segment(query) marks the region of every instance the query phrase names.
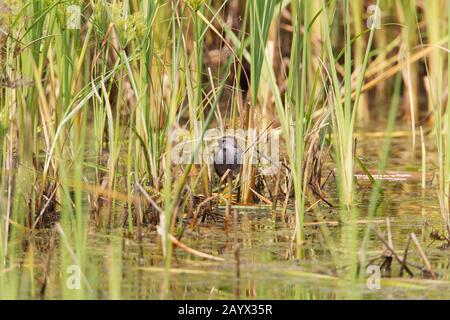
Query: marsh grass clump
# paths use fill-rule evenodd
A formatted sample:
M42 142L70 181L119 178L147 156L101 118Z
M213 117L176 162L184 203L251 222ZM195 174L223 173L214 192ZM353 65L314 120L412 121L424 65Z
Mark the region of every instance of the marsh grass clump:
M194 279L199 274L219 274L208 289L210 297L216 292L210 288L229 288L221 283L232 256L238 279L248 264L293 258L304 268L310 268L309 259L327 259L329 271L308 270L308 277L331 280L352 298L363 298L364 266L372 260L373 248L383 244L379 262L404 274L418 266L427 275L449 281L441 260L429 259L429 240L450 244L449 196L450 180L450 90L449 53L450 9L440 10L445 1L391 1L210 0L74 1L5 0L0 2L0 298L130 298L127 288L139 282L141 298L148 298L149 292L165 299L202 290L177 290L178 274ZM419 207L421 223L413 230L405 230L395 219L410 219L408 212ZM80 274L82 290L68 288L66 272L73 269ZM403 177L420 176L421 205L416 201L415 180ZM249 295L268 291L259 287L262 278L246 291ZM418 166L416 135L420 132L422 158ZM163 274L146 282L139 277L156 272ZM238 299L243 283L236 280L233 291ZM404 257L398 256L397 244L405 245ZM435 184L428 182L426 173L436 174ZM221 262L224 269L216 270L213 264ZM291 275L306 277L294 268ZM266 248L276 244L277 248L267 254ZM388 182L399 178L396 189ZM227 132L239 132L238 141ZM414 253L408 257L409 246L414 244ZM233 229L228 226L235 210ZM436 220L433 208L440 207ZM360 184L361 175L369 182ZM208 135L215 128L217 136Z

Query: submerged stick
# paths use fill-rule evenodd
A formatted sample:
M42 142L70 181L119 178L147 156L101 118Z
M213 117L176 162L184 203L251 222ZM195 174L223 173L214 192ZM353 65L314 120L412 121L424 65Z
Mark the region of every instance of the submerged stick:
M401 277L403 276L403 272L405 268L404 264L405 264L407 260L407 256L411 240L411 236L409 236L407 241L403 256L402 260L403 260L404 263L402 264L400 269L399 276Z
M253 188L249 187L250 191L259 199L266 204L272 207L273 207L273 202L259 193L255 190Z
M173 244L181 249L186 252L202 258L211 260L221 262L225 261L225 259L208 254L191 248L181 242L172 235L169 232L168 237L168 238ZM157 233L162 234L161 226L157 226Z
M191 226L192 229L195 229L196 226L198 221L198 215L200 214L200 210L207 204L208 204L213 200L221 196L219 195L213 195L215 196L210 196L210 197L204 200L199 204L194 212L192 221Z
M139 183L136 183L136 185L141 192L149 203L159 212L157 213L164 214L164 212L158 204L152 198L146 191Z
M407 263L401 258L398 255L394 250L395 249L391 248L389 244L379 232L375 230L375 232L377 236L383 243L387 250L389 250L397 261L402 265L404 266L404 268L408 273L412 278L414 276L410 269L407 267ZM420 269L422 267L418 266L414 266Z

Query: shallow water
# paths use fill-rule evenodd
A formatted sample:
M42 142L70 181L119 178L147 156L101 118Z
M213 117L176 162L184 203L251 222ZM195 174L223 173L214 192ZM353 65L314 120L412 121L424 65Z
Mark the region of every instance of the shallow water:
M16 269L19 280L19 298L39 298L45 270L49 270L48 281L43 297L47 299L64 298L185 299L373 299L450 299L449 259L450 250L440 250L441 242L433 242L430 236L432 230L442 230L442 222L435 190L431 185L427 190L421 190L420 181L394 182L383 183L384 197L375 219L382 233L386 231L386 217L390 222L394 248L401 257L409 235L415 233L436 274L436 279L432 280L419 270L411 268L415 277L399 276L400 264L393 259L391 272L382 272L380 288L370 288L372 276L366 273L369 260L383 253L383 244L372 231L366 251L366 265L360 268L360 279L354 280L349 276L352 264L356 257L370 222L366 219L370 187L366 182L360 182L358 187L362 200L358 207L359 215L357 227L338 222L340 214L337 209L331 209L324 206L306 215L306 240L301 250L296 250L292 243L294 228L294 220L290 211L283 219L278 211L274 216L270 209L264 206L258 207L239 208L239 221L236 235L239 243L240 275L238 279L234 250L234 232L225 233L222 220L199 225L196 229L186 228L181 241L191 248L225 259L224 262L207 261L174 247L168 290L164 290L167 278L164 273L162 253L154 227L142 229L142 239L128 235L126 230L118 228L108 233L94 229L88 232L86 258L82 263L86 280L81 282L82 290L70 290L64 287L70 275L63 272L60 244L56 245L49 263L48 256L49 231L42 231L30 240L30 245ZM420 152L413 158L408 144L409 138L394 139L389 169L418 172L420 165ZM383 139L373 140L358 145L358 154L363 154L365 162L372 168L376 168L377 150L373 150L374 143L381 144ZM408 262L425 265L412 243L408 255ZM330 201L336 203L335 194L330 190ZM70 265L71 259L66 257L64 266ZM430 161L429 171L433 169Z

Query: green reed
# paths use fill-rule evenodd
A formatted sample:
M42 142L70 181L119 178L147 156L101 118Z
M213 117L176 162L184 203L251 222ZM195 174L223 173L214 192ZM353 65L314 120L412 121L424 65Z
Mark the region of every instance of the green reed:
M324 1L322 8L324 13L322 18L323 26L323 33L327 55L329 60L328 71L332 88L328 98L330 105L333 110L333 117L334 147L336 155L336 162L338 178L338 187L342 206L350 207L354 201L354 183L353 179L354 167L354 135L355 122L361 97L364 80L365 71L367 67L372 46L375 30L375 25L371 29L363 62L357 78L356 87L352 88L352 83L351 76L353 63L352 59L350 19L349 6L348 1L344 1L346 10L344 14L345 28L345 38L344 87L339 80L335 64L335 59L330 35L331 29L328 19L328 9ZM344 92L344 97L342 102L341 88ZM331 17L336 17L332 11ZM354 102L352 106L352 98Z
M427 8L425 12L426 30L426 34L428 42L434 48L430 56L425 62L426 71L427 75L426 82L428 98L428 107L431 117L437 150L438 190L439 205L443 221L444 228L447 234L450 234L450 225L449 221L450 203L449 193L450 189L450 148L449 137L448 133L450 112L448 112L448 108L444 108L444 99L443 95L444 79L444 73L443 69L444 63L444 59L441 48L437 47L441 37L441 12L438 1ZM423 44L423 36L418 26L417 26L421 43ZM447 33L447 44L450 43ZM446 19L450 19L449 15ZM447 22L448 27L450 22ZM450 61L448 57L447 62Z
M450 99L447 99L445 122L444 126L445 128L444 140L445 154L445 168L444 173L445 177L444 184L445 182L444 190L445 200L447 204L447 208L446 212L443 212L444 225L446 225L447 231L448 236L450 237L450 203L449 205L450 197L450 135L449 137L450 129ZM450 0L447 4L447 17L448 21L447 26L447 33L448 41L447 43L449 49L450 47L450 35L449 37L450 29ZM447 91L450 92L450 73L447 71ZM447 53L447 66L449 69L450 63L450 55Z

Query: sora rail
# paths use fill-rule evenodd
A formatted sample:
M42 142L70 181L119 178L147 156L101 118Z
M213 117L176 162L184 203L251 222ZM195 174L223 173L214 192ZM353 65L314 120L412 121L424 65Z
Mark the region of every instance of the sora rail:
M241 169L243 157L243 152L238 143L236 137L232 136L224 136L218 139L219 146L214 158L214 167L217 174L222 178L227 171L227 169L231 171L232 176L235 176L239 174Z

